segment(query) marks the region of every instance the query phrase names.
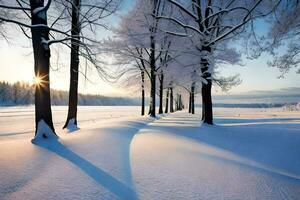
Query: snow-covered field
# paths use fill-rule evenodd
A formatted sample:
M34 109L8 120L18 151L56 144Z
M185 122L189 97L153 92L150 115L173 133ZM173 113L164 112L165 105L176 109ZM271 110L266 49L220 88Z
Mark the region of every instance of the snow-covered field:
M34 117L34 106L30 106L26 107L0 107L0 140L3 139L28 138L32 138L32 134L34 131L35 126ZM112 106L78 106L78 120L80 124L80 127L90 126L91 124L98 123L106 123L107 120L109 120L127 117L138 117L140 114L140 108L137 106L122 106L118 107ZM67 106L52 106L53 118L54 124L57 132L60 133L63 126L64 126L67 114Z
M300 199L300 111L289 112L278 109L245 109L219 108L215 109L215 126L205 126L200 124L198 115L192 116L184 111L162 116L155 119L147 117L139 117L139 107L79 107L79 120L80 130L71 133L61 130L66 116L66 107L54 107L54 119L57 132L60 136L60 140L47 140L38 145L31 144L30 140L33 136L34 115L32 107L28 108L0 108L0 199L54 199L129 199L231 199Z

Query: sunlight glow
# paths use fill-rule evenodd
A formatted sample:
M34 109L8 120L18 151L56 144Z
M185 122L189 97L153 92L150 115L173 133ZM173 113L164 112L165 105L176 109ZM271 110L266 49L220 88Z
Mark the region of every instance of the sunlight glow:
M44 87L44 84L48 82L44 80L46 76L47 75L43 76L40 76L38 73L36 77L34 77L34 79L33 84L38 87Z
M35 77L34 80L34 85L40 85L42 81L43 80L39 77Z

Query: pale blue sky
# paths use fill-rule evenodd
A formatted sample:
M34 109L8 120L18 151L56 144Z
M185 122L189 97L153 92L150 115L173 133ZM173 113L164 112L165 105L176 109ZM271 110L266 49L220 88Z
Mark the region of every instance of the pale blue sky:
M232 89L229 93L238 93L256 90L271 90L289 87L298 87L300 84L300 74L295 74L294 70L287 74L285 79L280 79L276 78L280 75L279 69L268 67L266 62L271 59L268 55L264 55L259 58L260 59L252 60L243 59L244 66L223 66L221 70L222 75L240 74L241 79L243 80L242 84ZM33 56L31 53L30 42L18 31L17 39L8 44L4 40L0 41L0 80L5 80L10 82L23 81L32 82L34 76L33 69ZM81 77L79 91L82 93L91 93L105 95L111 95L124 96L133 95L122 89L121 89L103 82L95 75L95 71L90 70L88 74L93 83L85 82ZM66 59L65 65L60 67L58 71L52 71L50 76L51 80L51 87L53 88L67 90L69 86L69 78L68 57ZM132 1L124 1L122 8L122 12L126 12L132 3ZM112 24L116 24L118 20L115 16L108 21ZM108 32L102 32L98 34L104 36L111 34ZM260 31L264 31L264 25L259 25ZM12 34L16 31L12 30L10 31ZM218 94L222 94L222 92L217 92ZM215 89L213 93L217 93Z
M242 79L242 83L238 86L232 89L229 93L238 93L250 91L255 90L272 90L284 88L289 87L299 87L300 83L300 74L295 74L295 70L291 70L291 72L285 75L285 78L278 78L281 74L277 68L267 66L267 61L271 59L268 55L264 55L259 58L254 60L250 60L244 59L243 63L246 65L242 66L231 66L227 65L221 68L222 75L240 74L240 78Z

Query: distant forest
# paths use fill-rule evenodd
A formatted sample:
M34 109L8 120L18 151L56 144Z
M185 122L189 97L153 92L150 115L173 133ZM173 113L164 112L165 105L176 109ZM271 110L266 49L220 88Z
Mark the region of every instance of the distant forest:
M34 104L34 97L35 87L26 82L17 82L13 84L4 81L0 81L0 106L28 105ZM78 104L81 105L135 105L139 105L136 99L120 97L109 97L98 95L93 95L87 94L89 95L78 94ZM69 95L67 91L57 90L51 89L51 101L52 105L68 105L68 95Z

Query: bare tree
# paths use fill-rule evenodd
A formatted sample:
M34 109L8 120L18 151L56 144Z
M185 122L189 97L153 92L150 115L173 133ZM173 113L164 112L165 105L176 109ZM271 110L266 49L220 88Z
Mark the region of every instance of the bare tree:
M173 0L165 0L177 8L176 15L168 15L170 16L161 15L156 18L167 20L178 25L184 30L179 33L172 33L179 35L186 35L187 38L190 35L194 35L198 41L195 44L199 52L200 60L200 66L202 75L202 119L204 123L213 124L212 97L211 99L212 77L214 69L214 60L212 59L216 48L226 40L232 39L235 36L245 30L245 25L252 20L266 15L272 12L274 8L266 9L263 13L259 8L263 5L264 1L263 0L251 1L238 1L234 0L228 1L221 1L207 0L203 1L197 0L192 0L184 2Z
M147 54L145 48L138 45L130 39L128 37L128 30L126 26L124 26L115 31L116 35L114 39L109 39L104 41L103 45L105 48L105 52L108 53L108 52L112 53L115 62L111 63L112 67L117 69L110 72L114 75L114 81L119 83L123 87L138 87L141 91L141 115L145 115L145 90L149 79L150 81L149 63L147 59Z
M272 25L269 31L267 39L271 45L266 49L274 55L274 59L267 64L273 67L277 67L280 71L282 77L293 68L296 68L296 73L300 74L300 45L299 41L300 37L300 2L296 0L282 0L280 4L277 7L271 19ZM284 51L284 47L287 49ZM279 49L281 51L275 51Z
M63 9L67 14L71 12L71 42L70 46L71 50L70 63L70 82L69 93L68 114L67 119L63 128L70 126L77 127L77 112L78 96L79 68L80 48L84 48L82 49L87 53L82 56L90 61L95 63L95 60L89 55L93 53L88 47L90 46L89 42L95 43L99 43L89 35L92 35L91 31L92 31L98 27L102 27L107 28L102 21L105 18L113 14L117 10L120 0L100 0L91 2L83 0L70 0L64 1L60 0L56 0L59 4L63 5ZM84 37L80 37L81 34Z
M151 0L144 0L136 3L134 7L127 15L123 16L120 27L116 31L117 37L121 42L113 51L118 54L122 54L131 58L135 66L148 76L150 81L150 99L149 114L154 117L155 117L156 102L155 102L157 90L157 75L160 83L160 108L159 112L162 113L162 103L164 84L163 85L164 75L163 70L167 65L170 60L170 55L168 57L171 40L169 35L164 32L160 31L160 25L159 20L154 17L165 10L161 0L149 1Z
M49 0L45 6L43 0L37 1L32 0L25 6L20 5L19 7L10 6L12 7L5 9L21 10L25 12L30 10L31 16L31 25L24 24L21 22L15 21L11 19L2 18L1 20L14 23L24 27L30 28L32 35L32 40L34 59L34 68L36 80L35 103L35 110L36 128L35 139L42 137L46 138L51 137L56 137L52 119L50 96L49 72L50 58L49 35L49 28L47 24L47 12L50 6L51 1ZM4 6L0 4L0 8L4 8Z

